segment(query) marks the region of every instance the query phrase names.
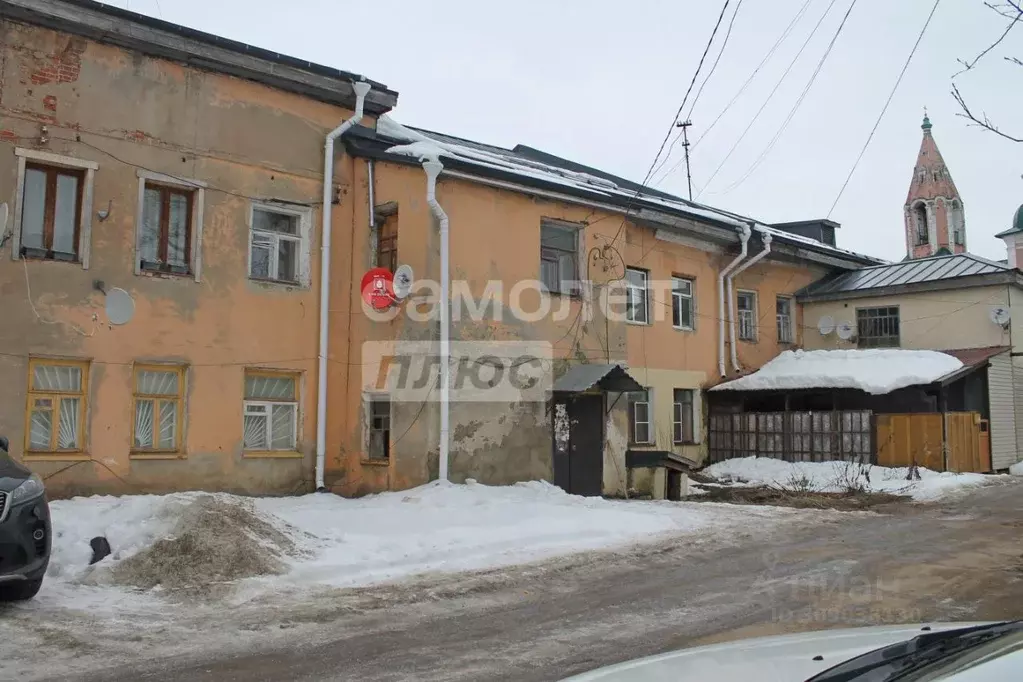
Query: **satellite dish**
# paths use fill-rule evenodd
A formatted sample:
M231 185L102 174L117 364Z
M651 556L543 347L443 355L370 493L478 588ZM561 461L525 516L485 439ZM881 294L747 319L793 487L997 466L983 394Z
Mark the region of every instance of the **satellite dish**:
M135 308L134 300L128 292L120 288L110 288L106 294L106 312L109 322L114 325L121 325L125 324L131 320L134 314Z
M405 263L397 268L394 275L393 284L393 289L395 297L400 300L406 298L409 294L414 281L414 273L412 267Z
M1010 311L1008 308L1000 306L995 306L990 309L989 316L993 323L1004 327L1008 324L1011 318Z
M853 325L850 321L843 321L837 325L836 332L839 338L845 341L851 340L855 334L855 329Z
M818 330L820 334L824 336L828 335L835 330L835 322L832 316L826 316L821 317L818 323Z

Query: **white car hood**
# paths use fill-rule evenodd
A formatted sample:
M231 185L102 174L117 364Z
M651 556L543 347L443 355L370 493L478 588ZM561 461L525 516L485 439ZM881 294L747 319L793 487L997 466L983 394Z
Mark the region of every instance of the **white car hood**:
M565 682L703 682L710 680L717 682L801 682L842 662L875 649L909 639L923 633L924 626L936 631L979 625L984 623L944 623L871 627L831 630L749 639L686 649L618 664L568 678Z

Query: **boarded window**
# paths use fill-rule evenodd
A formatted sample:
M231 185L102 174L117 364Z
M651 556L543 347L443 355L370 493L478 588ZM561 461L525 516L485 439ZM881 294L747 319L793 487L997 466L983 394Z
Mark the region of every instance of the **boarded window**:
M394 272L398 269L398 216L390 216L380 226L377 237L376 265Z

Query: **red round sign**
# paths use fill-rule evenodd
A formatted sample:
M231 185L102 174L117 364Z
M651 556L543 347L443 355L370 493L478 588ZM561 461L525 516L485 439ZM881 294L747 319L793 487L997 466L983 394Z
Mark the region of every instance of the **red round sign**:
M384 310L391 306L396 299L393 289L393 274L386 268L377 267L370 270L363 276L361 284L361 293L364 301L376 310Z

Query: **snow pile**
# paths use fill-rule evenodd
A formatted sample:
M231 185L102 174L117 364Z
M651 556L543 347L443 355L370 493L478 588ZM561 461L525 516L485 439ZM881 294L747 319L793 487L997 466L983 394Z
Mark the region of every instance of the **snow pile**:
M963 489L988 484L1004 477L973 473L936 472L918 466L919 480L908 480L909 468L892 468L839 461L817 462L791 462L765 457L747 457L723 461L705 468L702 473L722 481L741 485L766 486L787 490L810 492L844 492L850 489L906 495L917 501L933 501Z
M1010 466L1009 470L1009 474L1015 476L1023 476L1023 461L1014 464Z
M962 368L963 364L959 359L938 351L890 349L869 349L865 350L849 350L785 351L752 374L714 387L709 390L746 390L836 388L857 389L873 394L884 394L913 385L928 384Z
M396 580L423 573L465 571L509 566L582 551L620 547L681 534L715 533L714 537L733 537L754 518L763 524L793 514L792 510L689 503L621 501L573 496L543 481L498 487L469 483L461 485L436 482L407 491L349 499L323 493L282 498L246 498L226 494L178 493L161 496L92 497L52 502L51 507L55 535L52 559L43 590L62 599L100 598L95 590L123 586L192 592L205 586L243 585L246 597L288 588L318 586L352 587ZM110 541L112 554L90 568L90 539L102 535Z

